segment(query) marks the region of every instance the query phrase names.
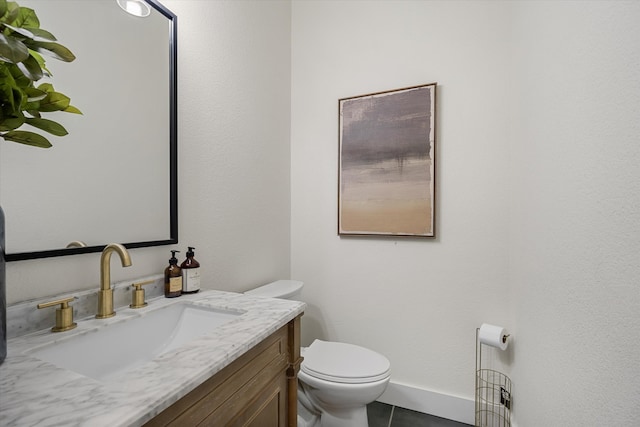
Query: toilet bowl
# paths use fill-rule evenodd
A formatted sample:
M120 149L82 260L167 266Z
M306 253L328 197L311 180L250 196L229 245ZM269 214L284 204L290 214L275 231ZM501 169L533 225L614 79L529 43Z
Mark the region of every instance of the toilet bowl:
M320 413L320 426L325 427L368 427L366 406L382 395L390 379L390 363L385 357L371 350L351 344L316 340L305 350L298 377L302 390L316 410Z
M298 427L312 427L318 424L322 427L368 427L366 405L372 402L382 395L390 379L390 363L387 358L369 349L352 344L319 340L315 340L310 346L301 349L303 359L298 376ZM289 280L280 280L246 292L247 295L298 300L304 282Z

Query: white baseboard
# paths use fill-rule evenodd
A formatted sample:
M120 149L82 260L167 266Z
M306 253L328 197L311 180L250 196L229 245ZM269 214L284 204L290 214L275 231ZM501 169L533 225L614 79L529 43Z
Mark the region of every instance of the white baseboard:
M463 398L392 382L390 382L384 393L378 400L380 402L448 419L473 425L475 421L475 400Z

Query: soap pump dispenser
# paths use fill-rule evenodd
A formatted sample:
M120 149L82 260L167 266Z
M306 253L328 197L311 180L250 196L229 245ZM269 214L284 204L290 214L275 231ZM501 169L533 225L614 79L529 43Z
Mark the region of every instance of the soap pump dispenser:
M169 266L165 269L164 274L165 278L164 285L165 297L170 298L179 297L182 292L182 279L181 270L178 265L178 261L174 254L180 251L175 250L171 250L172 256L169 260Z
M188 251L186 253L186 258L180 266L182 271L183 283L182 293L197 293L200 289L200 265L198 261L194 259L194 247L188 247Z

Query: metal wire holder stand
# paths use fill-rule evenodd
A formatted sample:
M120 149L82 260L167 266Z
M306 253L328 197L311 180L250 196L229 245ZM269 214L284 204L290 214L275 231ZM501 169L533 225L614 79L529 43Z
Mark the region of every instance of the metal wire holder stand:
M476 329L476 361L475 384L475 427L511 427L511 380L504 374L495 370L482 368L482 348L483 344L479 341L479 328Z

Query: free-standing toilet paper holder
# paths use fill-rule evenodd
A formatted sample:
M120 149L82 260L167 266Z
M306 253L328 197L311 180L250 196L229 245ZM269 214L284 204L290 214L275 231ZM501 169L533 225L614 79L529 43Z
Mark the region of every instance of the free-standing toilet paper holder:
M492 369L482 368L482 348L486 345L504 350L508 344L508 339L510 335L505 333L503 328L483 324L481 328L476 328L476 361L475 384L475 427L510 427L511 401L511 379L503 373Z

